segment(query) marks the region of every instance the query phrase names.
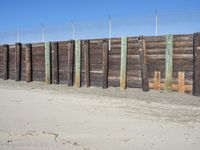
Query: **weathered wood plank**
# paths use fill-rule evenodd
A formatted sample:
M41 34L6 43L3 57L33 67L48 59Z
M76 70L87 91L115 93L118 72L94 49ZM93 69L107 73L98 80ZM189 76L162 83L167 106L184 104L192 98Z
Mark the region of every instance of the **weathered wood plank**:
M81 84L80 82L82 81L80 81L81 77L81 41L80 40L76 40L75 43L75 86L78 88L80 88Z
M73 70L74 56L74 41L69 41L68 46L68 63L67 61L68 65L68 70L67 75L68 73L67 77L68 75L68 86L73 86Z
M8 73L9 68L7 67L9 67L8 62L9 64L9 53L8 55L9 51L9 44L8 46L7 44L3 46L3 67L4 65L3 70L3 79L6 80L8 79L8 75L9 71Z
M160 90L160 84L161 76L161 72L159 71L155 71L154 78L154 90Z
M193 95L196 96L200 96L200 33L195 33L193 39Z
M83 49L84 55L84 59L85 73L85 86L88 87L90 86L90 63L89 52L90 46L89 45L89 41L85 41L84 44Z
M26 64L25 62L26 66L26 82L31 82L32 80L32 48L31 44L26 44L25 53L25 60Z
M183 93L185 92L185 73L183 72L178 72L178 92Z
M21 43L16 43L15 46L15 81L20 81L21 77Z
M140 61L141 71L142 85L143 91L149 91L148 75L147 66L147 59L146 48L146 44L145 37L142 36L138 38L139 45L140 55Z
M127 37L122 37L121 40L121 57L120 72L120 88L123 89L121 90L126 89L127 83L126 84L127 80L126 82L127 78L127 46L128 48L127 44L128 45L127 41L128 41Z
M58 66L59 62L58 57L58 42L53 42L51 46L52 50L51 48L52 58L52 83L54 84L58 84L59 82L59 70L58 72L59 68L59 64Z
M192 93L192 85L185 85L185 93ZM174 91L178 91L178 84L172 84L172 90ZM165 84L161 83L161 90L164 90L165 88ZM153 88L154 84L153 86L153 83L149 83L150 88Z
M102 80L103 80L102 84L102 88L104 89L108 87L108 50L109 52L108 42L109 41L105 40L103 42L103 76Z
M45 42L45 83L47 84L51 84L51 51L50 42Z
M166 54L165 69L165 90L168 92L172 91L172 85L173 81L172 77L173 69L173 35L167 35L166 38Z

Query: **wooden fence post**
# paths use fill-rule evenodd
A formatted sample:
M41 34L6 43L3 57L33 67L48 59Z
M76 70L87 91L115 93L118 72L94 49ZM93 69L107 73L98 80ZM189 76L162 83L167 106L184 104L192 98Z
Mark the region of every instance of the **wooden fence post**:
M108 41L107 40L103 40L103 80L102 87L103 89L108 88L108 50L109 52L108 45Z
M26 82L31 82L32 80L32 48L31 44L26 44L25 52L25 56L26 68Z
M9 44L8 46L7 44L3 46L3 64L4 68L3 75L3 79L6 80L8 79L8 75L9 71L8 73L9 69L8 67L9 57L8 59L9 53Z
M196 96L200 96L200 33L195 33L193 37L193 95Z
M45 83L47 84L51 84L51 53L50 50L51 52L50 42L45 42Z
M143 91L149 91L149 85L148 78L147 65L147 61L146 46L146 42L144 37L142 36L138 38L139 45L140 59L141 72L142 84Z
M52 50L51 48L52 56L52 83L54 84L58 84L59 82L59 70L58 72L59 68L58 70L59 65L58 67L59 62L58 57L58 42L53 42L51 46Z
M80 82L81 76L81 41L80 40L76 40L75 43L75 84L77 88L80 88L81 82L80 84L81 80Z
M171 92L172 90L172 85L173 81L172 77L173 71L173 35L167 35L166 38L166 57L165 66L166 64L165 69L166 69L165 72L165 89L167 92Z
M21 77L21 43L16 43L15 46L15 79L16 81L20 81Z
M90 86L90 65L89 56L89 52L90 46L89 45L89 41L85 41L83 48L84 54L84 59L85 73L85 86L88 87Z
M121 90L126 89L127 72L127 55L128 41L127 37L122 37L121 40L121 57L120 72L120 88L123 89Z
M68 75L68 86L73 86L73 71L74 57L74 41L69 41L68 46L68 73L67 71Z

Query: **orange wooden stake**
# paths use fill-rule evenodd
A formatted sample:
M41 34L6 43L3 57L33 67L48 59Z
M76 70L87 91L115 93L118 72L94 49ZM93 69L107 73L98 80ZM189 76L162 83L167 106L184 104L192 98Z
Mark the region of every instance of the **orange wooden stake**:
M185 73L183 72L178 72L178 92L183 93L185 92Z
M155 71L154 78L154 83L153 88L156 90L160 90L161 86L160 82L161 76L161 75L160 71Z

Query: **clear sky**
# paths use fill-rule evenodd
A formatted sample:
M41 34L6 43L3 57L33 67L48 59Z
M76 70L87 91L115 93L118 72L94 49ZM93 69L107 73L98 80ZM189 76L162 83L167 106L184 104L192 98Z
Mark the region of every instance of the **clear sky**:
M175 12L190 12L198 10L200 11L200 0L0 0L0 32L9 31L14 31L18 28L27 28L38 27L43 24L50 26L57 26L63 24L72 20L76 22L97 21L103 18L108 18L109 14L113 18L124 18L134 16L144 16L153 15L156 9L160 14L167 14ZM183 30L189 29L187 25L186 27L183 27ZM195 28L195 31L199 29L199 28Z
M0 27L1 31L4 30L9 30L18 27L26 27L37 26L42 23L56 25L60 23L63 23L71 19L79 21L84 20L89 20L101 18L106 17L110 15L114 17L119 17L135 15L142 15L153 14L154 10L156 9L160 12L176 11L180 11L195 10L199 9L200 4L200 0L0 0L0 16L1 20Z

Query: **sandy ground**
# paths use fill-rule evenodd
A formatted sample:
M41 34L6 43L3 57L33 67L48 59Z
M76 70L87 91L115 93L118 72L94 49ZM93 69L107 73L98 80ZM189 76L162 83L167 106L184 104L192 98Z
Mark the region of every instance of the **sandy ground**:
M10 81L0 81L0 150L134 150L149 150L153 149L164 150L200 150L200 98L185 94L173 93L169 94L157 91L143 92L139 89L129 89L122 91L118 88L111 88L104 90L100 88L84 88L78 89L64 85L45 85L44 83L36 82L30 83Z

